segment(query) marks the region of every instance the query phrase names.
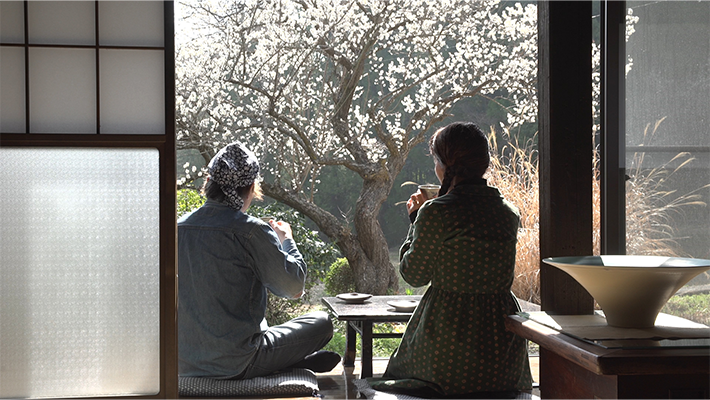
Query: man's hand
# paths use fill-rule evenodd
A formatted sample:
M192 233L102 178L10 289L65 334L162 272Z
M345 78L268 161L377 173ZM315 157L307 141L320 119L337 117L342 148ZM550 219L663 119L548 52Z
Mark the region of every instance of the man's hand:
M287 239L293 239L292 229L288 223L284 221L280 221L270 220L269 223L274 230L277 234L281 243L282 243Z

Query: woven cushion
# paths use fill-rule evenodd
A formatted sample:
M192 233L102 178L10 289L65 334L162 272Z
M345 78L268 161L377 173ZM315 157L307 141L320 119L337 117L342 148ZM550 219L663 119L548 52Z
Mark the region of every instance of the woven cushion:
M275 374L263 377L239 380L227 380L199 377L179 377L178 388L180 396L189 397L275 397L316 396L319 390L315 373L306 369L293 369L292 371Z

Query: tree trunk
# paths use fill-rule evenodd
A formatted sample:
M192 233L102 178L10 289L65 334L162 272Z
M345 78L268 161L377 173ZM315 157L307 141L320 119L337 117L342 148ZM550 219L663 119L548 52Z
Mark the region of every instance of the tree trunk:
M376 294L386 294L389 289L398 290L398 279L397 274L390 261L389 248L378 218L382 203L386 200L391 189L393 179L390 178L386 171L382 171L381 173L364 181L361 194L356 203L354 222L357 235L358 242L366 255L368 263L362 263L365 265L351 265L356 277L356 285L359 291ZM358 268L374 268L375 274L366 274L362 276L358 273Z
M389 289L396 290L398 281L395 270L389 259L389 249L377 217L382 203L386 198L389 192L386 182L378 182L366 181L356 206L355 225L357 233L355 233L340 219L312 203L290 193L277 186L264 182L262 186L264 194L297 210L307 216L318 225L319 229L335 243L346 258L356 278L356 287L358 291L375 294L386 294Z

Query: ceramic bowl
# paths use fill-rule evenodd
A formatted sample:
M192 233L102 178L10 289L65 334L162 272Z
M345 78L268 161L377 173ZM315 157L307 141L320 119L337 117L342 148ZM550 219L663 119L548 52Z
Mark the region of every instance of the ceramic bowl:
M601 256L561 257L545 258L543 261L568 273L592 295L602 309L610 326L626 328L646 328L653 327L658 314L667 301L683 286L696 276L710 269L710 260L672 257L621 255L606 255Z
M346 293L338 294L336 297L348 303L353 304L360 304L371 298L372 296L371 294L357 293Z

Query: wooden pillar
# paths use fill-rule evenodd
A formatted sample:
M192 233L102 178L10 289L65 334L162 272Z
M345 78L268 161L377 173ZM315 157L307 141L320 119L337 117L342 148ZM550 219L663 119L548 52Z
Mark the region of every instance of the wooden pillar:
M626 220L625 210L626 206L625 179L625 86L625 59L626 1L603 1L601 7L601 39L602 43L601 60L601 81L600 118L601 130L600 145L601 193L601 220L601 254L625 254Z
M538 3L539 49L539 133L540 173L540 258L559 256L591 255L593 250L592 237L592 153L593 149L592 130L592 92L591 73L592 3L588 1L547 1ZM541 310L556 314L589 314L593 312L593 299L576 281L564 272L541 262Z

